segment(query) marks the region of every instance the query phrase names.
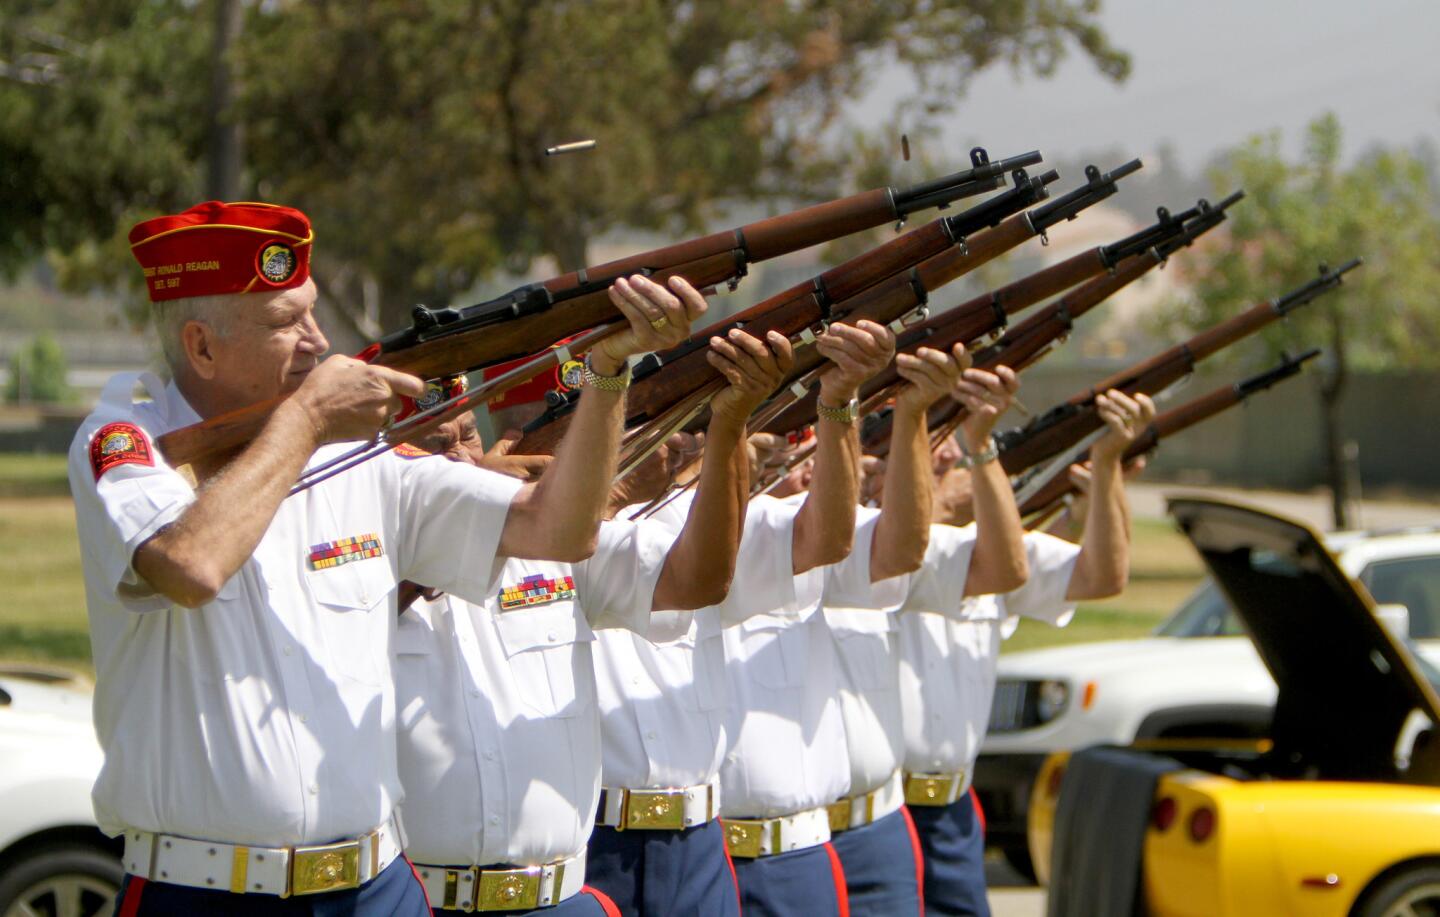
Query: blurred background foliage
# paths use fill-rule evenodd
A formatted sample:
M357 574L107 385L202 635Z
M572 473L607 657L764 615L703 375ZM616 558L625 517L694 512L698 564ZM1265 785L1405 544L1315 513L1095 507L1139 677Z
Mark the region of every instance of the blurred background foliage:
M0 160L0 266L12 272L45 252L71 288L133 282L123 234L135 220L211 198L281 200L305 209L318 227L316 275L324 294L363 338L399 324L412 302L442 303L497 269L517 273L544 255L566 270L585 264L588 243L616 225L681 233L700 225L714 203L827 198L850 191L863 167L857 146L844 140L839 114L880 60L904 66L916 80L915 96L904 103L913 127L920 130L952 109L977 69L996 63L1044 76L1068 53L1080 53L1118 80L1129 63L1097 27L1098 0L817 0L760 3L743 0L394 0L354 4L336 0L13 0L0 9ZM545 146L595 137L604 155L544 157Z

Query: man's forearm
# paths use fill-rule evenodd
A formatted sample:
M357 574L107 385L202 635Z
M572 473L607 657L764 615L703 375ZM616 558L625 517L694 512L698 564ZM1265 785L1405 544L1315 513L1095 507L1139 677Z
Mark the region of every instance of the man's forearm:
M624 416L624 393L589 387L582 392L573 420L557 450L556 457L533 488L518 495L507 518L501 553L507 556L577 562L593 552L600 521L606 509L617 465L617 457Z
M1096 460L1093 464L1088 514L1081 542L1081 549L1066 597L1073 600L1102 598L1122 591L1128 579L1130 538L1129 531L1129 511L1119 462L1114 460Z
M318 445L318 432L303 408L289 399L276 409L257 438L238 456L198 490L195 502L185 509L177 520L138 548L132 562L137 573L158 592L185 607L197 607L211 600L254 552L284 499Z
M749 464L745 446L744 426L716 416L709 424L696 494L685 524L667 556L652 604L655 610L700 608L723 601L730 587L749 494Z
M798 574L818 566L836 563L847 556L853 543L855 523L855 511L859 496L860 446L856 426L822 418L816 424L817 443L814 469L808 494L795 522L792 551L794 573Z
M897 404L891 440L892 444L886 468L881 511L871 544L870 570L872 583L917 570L922 565L928 542L932 501L932 477L925 407L915 410Z
M990 461L975 468L972 475L974 515L977 528L976 539L965 590L965 595L979 595L1009 592L1024 584L1029 573L1024 544L1024 532L1008 478L998 461Z

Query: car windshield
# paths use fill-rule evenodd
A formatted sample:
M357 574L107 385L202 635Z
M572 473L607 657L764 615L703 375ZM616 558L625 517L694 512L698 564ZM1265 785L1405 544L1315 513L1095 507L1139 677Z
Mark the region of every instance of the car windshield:
M1440 639L1440 557L1432 555L1376 561L1363 568L1359 579L1370 591L1377 604L1398 604L1406 606L1409 614L1408 631L1410 639L1427 640ZM1173 614L1155 630L1157 636L1188 638L1244 635L1245 631L1222 592L1208 576Z
M1188 638L1228 636L1240 636L1246 633L1222 591L1207 577L1195 591L1184 601L1176 612L1156 629L1156 636Z

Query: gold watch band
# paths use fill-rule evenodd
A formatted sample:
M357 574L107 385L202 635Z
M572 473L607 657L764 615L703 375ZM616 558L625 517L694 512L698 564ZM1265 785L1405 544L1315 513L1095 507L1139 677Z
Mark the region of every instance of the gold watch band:
M594 370L591 358L591 354L587 354L584 361L584 367L582 377L585 385L602 391L617 392L625 392L631 384L631 368L628 362L624 363L620 372L615 375L601 375Z
M859 417L859 403L857 398L852 398L845 405L838 407L827 406L817 399L817 417L846 425L853 424Z

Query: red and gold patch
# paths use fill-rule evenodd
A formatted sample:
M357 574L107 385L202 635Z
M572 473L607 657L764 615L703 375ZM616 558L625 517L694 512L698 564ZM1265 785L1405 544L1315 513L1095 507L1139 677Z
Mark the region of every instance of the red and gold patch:
M117 422L105 425L98 430L90 442L90 457L96 481L109 469L123 464L154 465L152 450L147 437L139 428L129 423Z
M307 557L308 566L312 570L321 570L365 559L382 556L384 552L378 534L358 535L312 546Z
M403 458L411 459L431 456L435 454L422 448L409 443L401 443L394 448L394 454Z

